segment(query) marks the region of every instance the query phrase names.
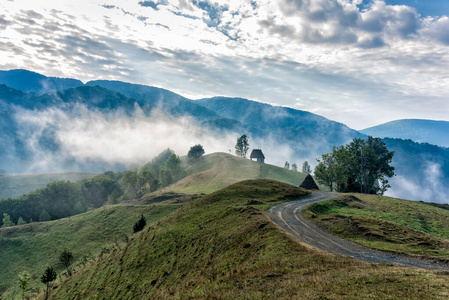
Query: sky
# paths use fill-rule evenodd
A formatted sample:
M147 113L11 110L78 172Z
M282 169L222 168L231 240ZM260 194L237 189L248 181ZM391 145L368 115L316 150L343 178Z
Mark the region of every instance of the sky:
M119 80L165 88L192 99L215 96L242 97L262 102L305 110L345 124L354 129L362 129L392 120L410 118L449 120L449 0L262 0L258 1L234 0L211 1L185 0L114 0L1 0L0 5L0 70L23 68L49 76L77 78L84 82L99 79Z

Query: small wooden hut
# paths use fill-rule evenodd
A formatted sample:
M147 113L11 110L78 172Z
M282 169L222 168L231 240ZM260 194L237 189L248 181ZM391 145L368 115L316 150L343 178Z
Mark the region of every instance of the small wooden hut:
M253 160L253 157L258 162L264 163L265 156L264 155L261 149L253 149L250 156L250 159Z
M311 190L319 190L319 188L310 174L308 174L300 185L299 187L300 187Z

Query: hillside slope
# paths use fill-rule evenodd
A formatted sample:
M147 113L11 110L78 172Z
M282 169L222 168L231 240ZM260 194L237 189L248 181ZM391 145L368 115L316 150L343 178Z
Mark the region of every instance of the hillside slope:
M16 294L17 298L13 297L16 285L17 275L26 270L32 275L31 288L42 288L39 278L47 266L53 266L59 274L63 272L63 267L59 265L58 260L59 254L65 249L73 253L76 265L84 264L95 259L101 252L108 251L113 245L126 241L128 237L132 235L134 223L138 220L141 214L145 216L147 223L151 224L170 213L179 207L178 205L149 205L147 206L108 206L82 214L55 221L29 224L4 228L0 228L0 298L7 299L17 299L20 294Z
M445 121L441 121L418 119L405 119L401 120L397 120L371 127L360 131L361 132L367 135L384 138L384 137L406 139L410 139L419 143L428 143L444 147L449 147L449 122Z
M215 191L240 181L250 179L271 179L297 186L304 180L306 174L278 167L273 165L260 163L225 153L212 153L203 157L187 169L189 176L172 185L162 190L180 193L196 194L203 193L207 194Z
M269 221L266 211L271 205L304 195L304 190L289 185L268 180L251 180L238 183L197 200L133 237L128 243L115 248L112 252L100 258L97 263L90 265L58 284L51 292L52 299L139 299L162 298L194 299L215 298L240 299L268 298L335 299L358 299L369 298L398 299L445 298L449 285L447 273L436 273L422 270L402 269L390 266L366 264L351 258L315 251L301 245L282 232Z

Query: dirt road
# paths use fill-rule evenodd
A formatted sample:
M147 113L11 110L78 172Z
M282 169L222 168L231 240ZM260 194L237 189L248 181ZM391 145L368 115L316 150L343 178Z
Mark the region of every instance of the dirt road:
M437 261L422 259L399 255L395 255L366 248L328 233L302 217L300 212L305 206L337 197L338 193L313 192L310 196L294 201L277 205L270 208L269 213L271 220L286 231L302 241L314 247L327 251L331 251L343 255L350 256L359 260L372 263L386 263L406 267L413 267L437 270L449 270L449 266Z

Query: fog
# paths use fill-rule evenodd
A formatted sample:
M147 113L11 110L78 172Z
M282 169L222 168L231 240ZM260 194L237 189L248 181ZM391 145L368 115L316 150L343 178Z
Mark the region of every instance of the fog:
M70 171L90 171L99 172L111 169L125 169L139 166L147 162L167 148L174 150L180 156L187 154L191 146L198 144L203 145L206 153L223 152L234 154L236 139L245 132L227 132L218 134L200 125L190 117L173 117L154 109L148 116L137 106L132 114L128 114L119 110L105 113L97 110L92 110L81 104L77 104L70 107L41 110L32 110L18 109L14 117L19 125L20 139L26 142L26 148L32 158L27 168L19 173L40 173ZM314 157L304 158L298 155L303 145L299 145L293 148L286 144L279 144L274 136L252 139L250 135L249 141L250 145L248 156L253 148L261 148L266 156L266 162L283 167L286 160L291 164L296 163L300 168L305 159L314 165Z
M418 177L406 177L403 175L396 176L390 180L392 188L386 192L387 196L411 200L440 203L449 203L449 187L445 181L443 172L440 164L430 161L426 161L425 167L422 173L422 176Z

